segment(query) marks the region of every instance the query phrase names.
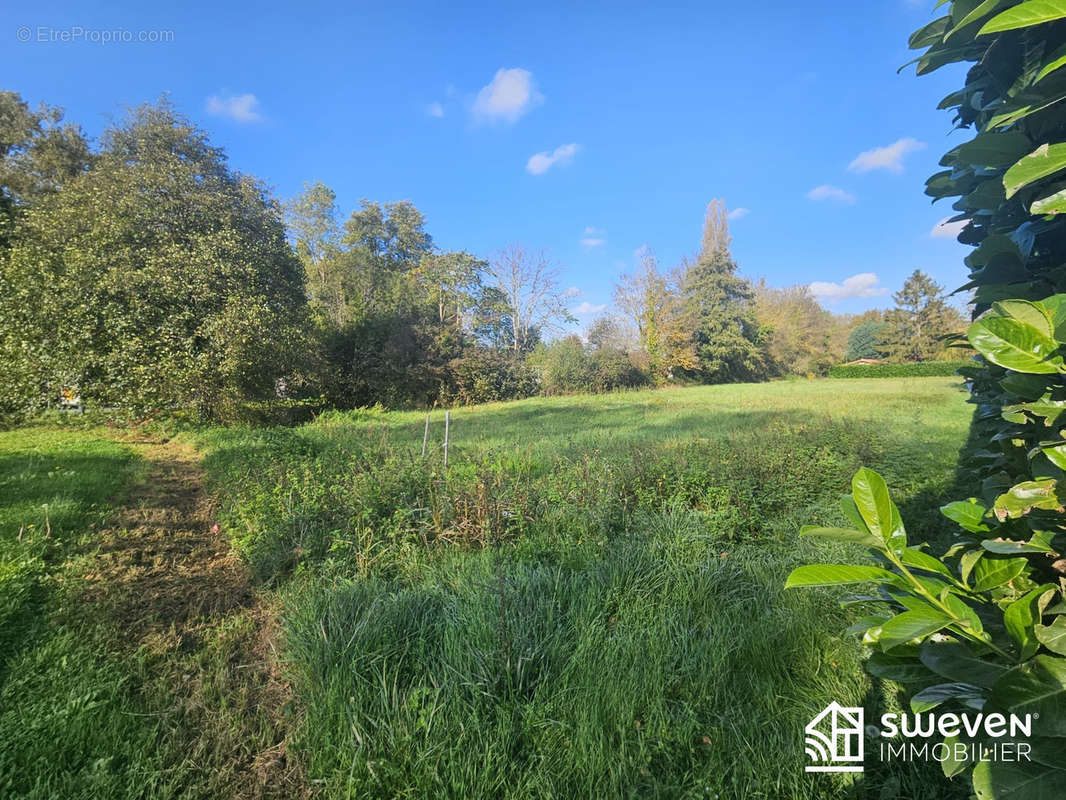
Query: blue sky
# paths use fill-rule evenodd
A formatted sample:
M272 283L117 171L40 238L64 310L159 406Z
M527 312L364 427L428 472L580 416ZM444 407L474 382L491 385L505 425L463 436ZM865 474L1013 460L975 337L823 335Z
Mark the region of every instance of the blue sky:
M609 303L616 277L633 267L634 251L648 244L666 267L697 250L705 204L718 196L733 210L734 253L743 274L780 286L816 282L826 307L841 313L891 305L890 293L917 267L952 289L965 281L965 247L932 231L951 211L947 204L930 205L922 186L943 152L970 134L951 133L950 115L934 106L963 79L958 67L920 78L896 69L914 55L905 47L909 33L930 19L933 0L880 0L868 3L781 0L747 3L706 1L695 3L347 3L343 9L320 3L69 3L8 4L0 13L6 88L67 109L67 116L95 136L126 107L164 94L227 150L233 166L264 179L280 197L292 196L306 181L321 180L333 187L345 215L364 197L382 201L410 199L426 214L429 230L443 249L466 249L485 257L513 240L552 251L567 284L580 290L573 307L589 311ZM103 42L112 30L137 39L142 31L166 31L164 42Z

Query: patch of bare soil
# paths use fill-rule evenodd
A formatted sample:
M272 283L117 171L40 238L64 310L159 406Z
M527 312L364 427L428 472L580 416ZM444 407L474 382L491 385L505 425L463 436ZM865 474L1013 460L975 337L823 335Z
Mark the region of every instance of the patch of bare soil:
M106 603L126 634L138 640L169 630L174 625L181 634L195 634L197 627L237 610L252 607L254 600L247 570L214 524L214 505L204 489L203 476L197 455L191 447L173 442L135 445L147 462L148 470L144 481L131 492L109 531L105 531L94 565L95 570L84 577L96 586L89 594Z
M103 531L85 577L84 604L97 619L108 618L125 648L148 653L147 698L158 703L166 732L168 761L178 760L196 787L209 787L212 796L241 798L302 797L309 795L300 763L288 754L286 733L292 718L291 693L278 668L275 649L277 625L272 609L255 593L248 570L215 522L215 507L205 488L199 454L186 443L141 438L124 440L142 455L147 466L142 481L127 495L111 526Z

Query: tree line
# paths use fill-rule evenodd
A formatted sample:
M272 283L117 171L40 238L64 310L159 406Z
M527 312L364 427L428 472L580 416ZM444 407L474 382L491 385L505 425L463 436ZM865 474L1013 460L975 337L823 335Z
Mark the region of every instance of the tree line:
M105 131L96 147L52 106L32 109L14 92L0 92L0 416L19 416L56 404L61 393L76 394L86 403L141 413L190 406L206 417L226 418L251 401L308 400L338 408L473 403L546 393L598 391L675 382L720 383L822 373L845 358L925 359L944 357L943 335L963 327L961 316L944 301L940 287L916 271L889 312L840 317L823 309L805 286L778 290L740 277L731 252L726 210L719 200L709 205L699 254L666 271L646 248L635 270L617 281L614 312L595 320L583 337L562 335L574 324L558 265L544 252L513 243L486 260L466 251L444 251L435 244L421 212L410 202L379 203L366 200L343 220L333 191L323 183L310 184L296 197L282 203L259 181L232 168L220 148L165 100L136 108Z

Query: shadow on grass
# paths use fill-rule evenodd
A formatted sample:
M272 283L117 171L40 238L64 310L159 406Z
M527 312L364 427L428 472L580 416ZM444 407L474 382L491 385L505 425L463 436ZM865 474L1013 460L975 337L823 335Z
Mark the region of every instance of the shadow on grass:
M17 539L22 528L44 527L46 517L53 537L72 532L80 533L94 510L114 500L114 494L123 486L130 464L130 456L124 453L91 453L87 454L19 452L0 454L0 543ZM47 503L48 512L43 508Z
M36 647L48 630L46 623L50 596L44 576L68 555L73 544L89 530L89 524L108 496L121 488L130 465L130 455L120 452L84 453L27 449L17 452L0 454L0 624L0 688L6 682L10 666L24 653Z
M967 439L958 453L957 464L950 485L942 492L923 490L912 495L899 505L911 544L928 543L932 553L941 554L950 546L955 525L940 513L940 507L949 502L977 494L972 474L964 465L971 453L983 446L985 437L972 419ZM929 787L927 797L948 800L964 800L971 795L969 778L965 774L950 781L945 778L938 763L934 761L911 763L890 768L877 759L870 759L870 750L879 747L877 739L868 739L867 771L864 783L881 790L881 794L856 787L855 799L890 797L910 797L904 794L892 794L893 787L899 788L899 776L901 772L917 783ZM908 712L907 691L898 684L871 676L871 687L863 703L874 722L885 712Z

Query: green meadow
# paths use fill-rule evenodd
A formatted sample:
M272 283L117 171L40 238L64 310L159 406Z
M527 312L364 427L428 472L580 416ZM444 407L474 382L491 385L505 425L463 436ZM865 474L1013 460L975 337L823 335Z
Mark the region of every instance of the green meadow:
M802 728L831 701L866 706L868 715L896 706L896 687L863 674L863 646L844 630L855 611L840 606L841 591L783 591L784 576L798 564L859 558L849 546L800 539L801 524L843 522L836 502L861 464L884 473L915 540L944 541L935 508L960 493L955 467L972 415L957 378L777 382L526 400L452 410L444 465L444 412L422 413L373 410L326 414L301 427L233 427L190 430L177 437L198 450L220 531L246 566L257 602L275 620L268 628L271 668L286 691L275 707L236 679L241 628L263 623L249 611L229 609L222 624L206 610L196 643L174 649L127 641L116 624L97 623L91 636L75 635L79 592L102 556L93 532L144 474L137 456L115 433L67 426L0 433L0 735L0 793L34 796L251 796L233 761L261 764L264 753L285 749L285 782L259 786L263 796L506 798L946 798L967 796L967 786L942 779L938 768L876 767L852 777L806 774ZM159 670L206 684L200 715L172 713L174 685L155 676ZM272 724L250 725L239 717L252 695ZM201 748L198 766L188 760L189 741ZM186 729L207 718L212 735ZM61 741L65 758L47 757Z

